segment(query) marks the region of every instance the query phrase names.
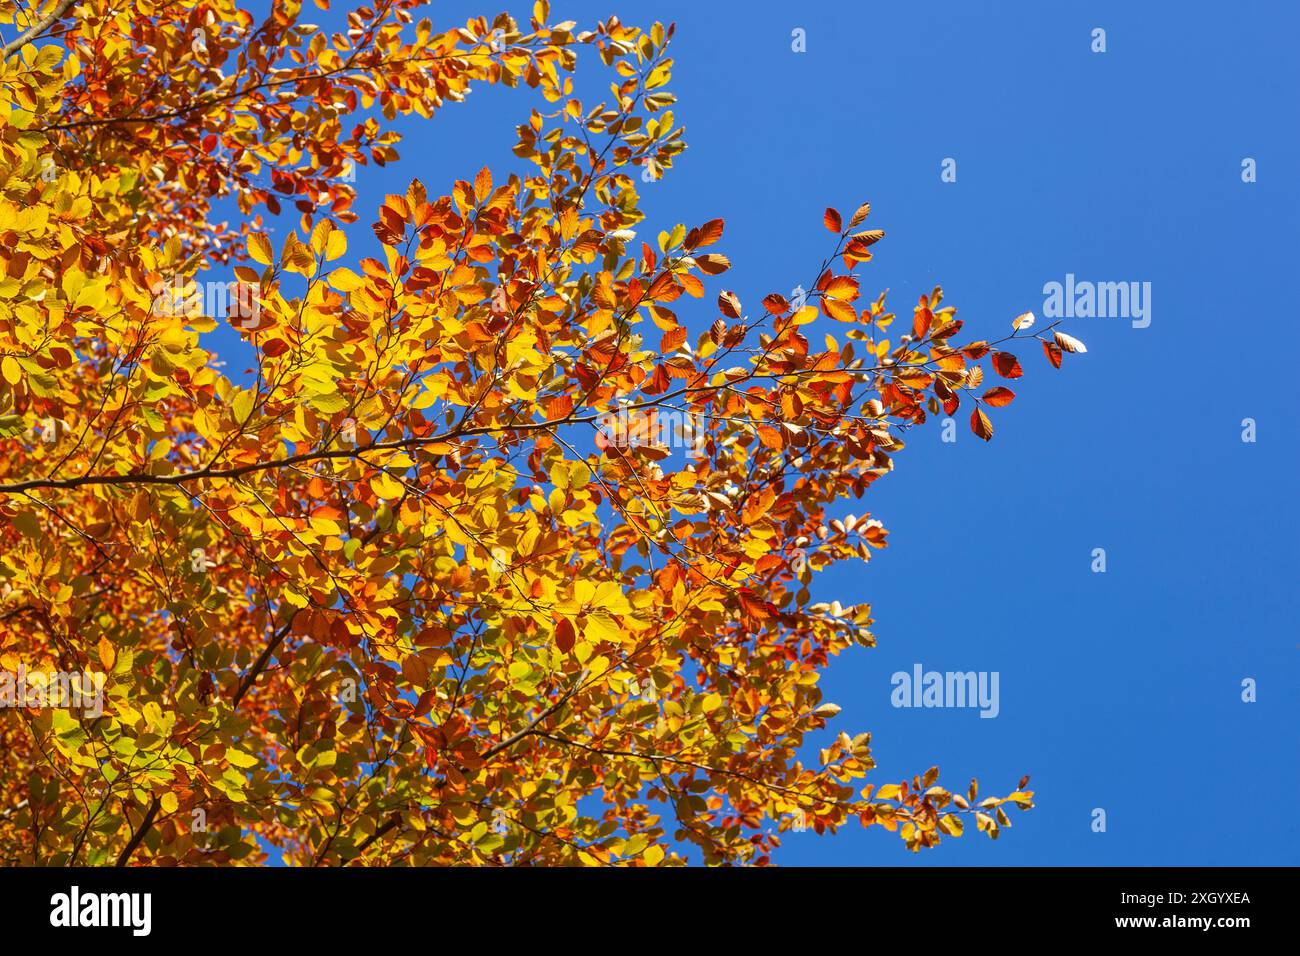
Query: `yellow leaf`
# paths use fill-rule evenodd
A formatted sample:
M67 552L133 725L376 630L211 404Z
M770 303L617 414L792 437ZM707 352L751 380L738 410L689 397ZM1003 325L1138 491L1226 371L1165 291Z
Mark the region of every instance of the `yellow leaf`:
M613 617L604 611L595 611L586 616L585 636L600 641L607 641L620 642L622 638L622 633Z
M360 288L365 284L365 280L348 268L340 268L333 271L329 277L329 284L340 291L350 292Z
M248 768L253 767L259 764L259 759L254 756L233 748L228 748L226 752L226 759L234 766L242 768Z
M958 837L962 835L964 828L964 824L960 817L950 813L942 817L938 822L939 828L945 833L951 836Z
M380 472L370 478L369 485L377 496L386 500L395 500L401 497L404 491L402 484L393 478L385 472Z
M312 251L318 255L324 253L328 245L328 241L333 229L333 224L327 219L322 219L316 223L311 233L309 242Z
M314 261L311 249L300 241L294 233L290 233L281 254L281 266L287 271L308 277L313 273Z
M347 239L345 233L336 230L330 233L326 244L325 253L326 261L332 261L342 256L347 251Z
M250 257L255 261L263 265L270 265L273 260L273 253L271 245L267 237L261 234L254 234L250 233L247 238L247 247Z

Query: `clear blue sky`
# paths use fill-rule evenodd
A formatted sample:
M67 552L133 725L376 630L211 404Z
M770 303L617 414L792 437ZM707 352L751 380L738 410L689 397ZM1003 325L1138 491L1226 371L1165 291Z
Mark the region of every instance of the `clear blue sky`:
M989 446L972 436L961 415L957 443L942 444L936 422L915 437L862 503L891 530L890 546L868 565L845 565L822 577L822 597L874 604L879 648L844 654L823 679L829 698L844 707L832 728L873 731L878 782L902 779L938 763L951 786L978 775L987 792L1008 791L1027 772L1039 803L995 844L973 833L915 857L887 832L852 828L833 838L789 834L779 861L788 864L1300 864L1300 784L1296 478L1300 455L1291 288L1300 224L1297 7L1280 3L734 3L553 0L553 20L676 21L675 111L690 147L665 181L643 187L649 231L725 217L724 250L735 265L724 281L748 302L804 282L827 248L821 210L872 201L871 224L889 233L861 274L866 292L888 289L901 312L939 281L973 338L1001 336L1019 311L1042 312L1045 282L1078 280L1151 282L1151 325L1137 329L1125 318L1079 318L1067 326L1090 350L1054 373L1036 348L1020 355L1027 371ZM528 90L481 89L429 121L403 122L402 162L358 175L360 234L378 202L419 175L439 195L486 163L500 176L517 167L513 128L539 99ZM929 669L999 671L1001 712L995 720L964 709L893 709L889 675L919 662ZM500 8L456 1L432 5L437 30ZM1093 548L1106 549L1107 573L1091 573ZM1244 417L1257 420L1258 442L1241 442ZM1242 183L1243 158L1256 159L1258 182ZM957 182L940 181L943 159L957 160ZM1258 702L1240 700L1246 677L1258 681ZM793 29L806 30L807 53L791 52ZM1107 833L1091 832L1092 812L1106 809ZM1091 52L1096 27L1106 29L1106 53ZM609 82L589 55L581 66ZM507 5L523 21L530 2Z

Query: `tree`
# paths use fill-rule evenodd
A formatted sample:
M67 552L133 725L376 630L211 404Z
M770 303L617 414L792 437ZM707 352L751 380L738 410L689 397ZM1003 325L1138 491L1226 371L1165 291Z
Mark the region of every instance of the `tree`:
M11 706L0 712L0 851L6 861L43 864L261 862L273 846L293 863L680 863L691 844L706 863L766 863L789 827L834 831L853 820L895 831L915 850L962 833L964 819L996 838L1009 805L1032 806L1024 780L1004 798L951 794L933 768L907 782L870 782L870 735L823 732L840 708L821 699L818 675L846 647L873 644L871 607L813 601L812 578L836 561L866 560L887 541L880 522L842 510L888 470L906 432L969 406L974 433L991 438L988 410L1013 400L1008 386L985 387L983 359L1002 380L1022 375L1005 342L1038 338L1053 366L1083 345L1022 315L1004 339L955 344L962 324L937 288L914 307L904 335L883 299L863 300L855 273L884 233L863 227L870 207L824 213L830 251L800 302L772 293L750 310L715 278L728 269L721 218L640 238L639 179L664 175L685 145L672 113L670 26L552 23L542 1L526 29L504 14L439 34L403 0L354 9L338 34L302 22L298 3L277 1L262 22L229 0L53 2L10 10L0 105L0 657ZM501 178L485 168L436 197L419 181L384 200L372 225L376 254L357 258L349 168L396 160L396 116L433 113L483 82L531 87L537 100L514 150L532 172ZM248 374L231 377L205 345L218 322L231 323L254 356ZM613 73L606 102L578 102L572 91L579 51ZM102 713L85 687L45 675L105 673ZM274 246L263 216L281 217ZM218 220L235 202L238 225Z

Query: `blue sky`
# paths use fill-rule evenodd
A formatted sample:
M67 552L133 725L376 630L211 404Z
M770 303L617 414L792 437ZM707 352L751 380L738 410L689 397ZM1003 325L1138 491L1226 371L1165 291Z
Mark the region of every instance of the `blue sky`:
M972 339L1004 335L1017 312L1042 313L1045 282L1150 282L1151 325L1138 329L1126 318L1077 318L1065 327L1090 349L1053 372L1035 346L1020 353L1027 371L989 446L973 437L960 412L957 442L942 443L937 421L911 438L894 471L858 503L891 530L890 546L868 565L844 565L821 577L821 597L874 604L879 647L843 654L823 678L828 698L844 707L832 728L873 732L878 783L910 777L937 762L951 787L978 775L986 793L1007 792L1027 772L1039 803L995 844L973 833L916 857L885 831L850 829L833 838L789 834L779 861L787 864L902 865L1023 864L1215 865L1300 863L1300 820L1292 808L1300 787L1296 473L1300 460L1290 283L1300 223L1295 96L1300 69L1291 49L1300 13L1283 3L1179 4L1177 20L1152 3L746 3L553 1L552 17L581 23L616 12L627 22L677 21L674 111L690 145L665 181L643 187L648 231L725 217L724 250L735 264L722 283L749 301L805 283L828 248L820 211L872 202L870 224L888 232L860 274L867 294L884 290L905 315L918 295L940 282ZM439 194L486 163L500 176L516 168L513 129L539 100L527 90L477 89L466 106L403 125L402 162L358 175L360 234L380 199L418 176ZM971 709L893 709L889 675L919 663L930 669L1000 673L1000 715L983 720ZM446 1L430 12L439 30L500 8ZM1257 680L1257 702L1241 701L1243 678ZM1242 419L1256 420L1257 442L1242 442ZM1106 573L1091 572L1094 548L1106 549ZM1092 832L1093 808L1106 810L1107 832ZM1241 181L1245 157L1257 161L1257 182ZM957 182L941 181L941 163L956 159ZM1106 52L1092 53L1094 28L1106 30ZM794 29L806 31L806 53L791 51ZM523 21L531 4L507 5Z

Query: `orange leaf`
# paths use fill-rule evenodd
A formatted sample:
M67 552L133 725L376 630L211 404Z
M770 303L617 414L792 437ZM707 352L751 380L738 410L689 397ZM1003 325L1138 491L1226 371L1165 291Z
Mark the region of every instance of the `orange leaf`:
M687 329L682 326L678 327L666 332L662 337L660 347L660 351L664 353L670 352L679 347L687 339Z
M783 440L780 431L773 427L768 425L759 425L757 428L759 438L762 444L776 451L780 451L783 446Z
M1015 396L1015 392L1005 387L997 386L986 391L982 398L984 402L994 407L1003 407L1010 404Z
M546 409L548 422L566 418L573 412L573 399L571 395L566 394L553 396L547 400Z
M700 227L697 241L692 248L697 248L710 245L721 239L724 229L724 220L719 217L706 223Z
M993 432L993 428L991 422L982 409L977 407L972 411L971 422L971 427L973 432L979 437L987 441L991 439Z
M925 307L916 308L914 315L913 336L917 341L923 340L928 332L934 320L934 316L930 309Z
M672 273L664 272L659 275L651 284L646 293L645 298L656 300L671 301L679 297L681 290L677 287Z
M825 211L823 220L824 224L828 230L834 233L840 233L842 229L842 221L839 212L832 207L828 207Z
M492 176L489 169L485 166L476 176L474 184L474 192L476 200L480 203L487 199L491 192L493 181Z
M763 304L768 311L774 315L780 316L789 310L790 306L787 300L779 294L775 293L771 293L763 299Z

